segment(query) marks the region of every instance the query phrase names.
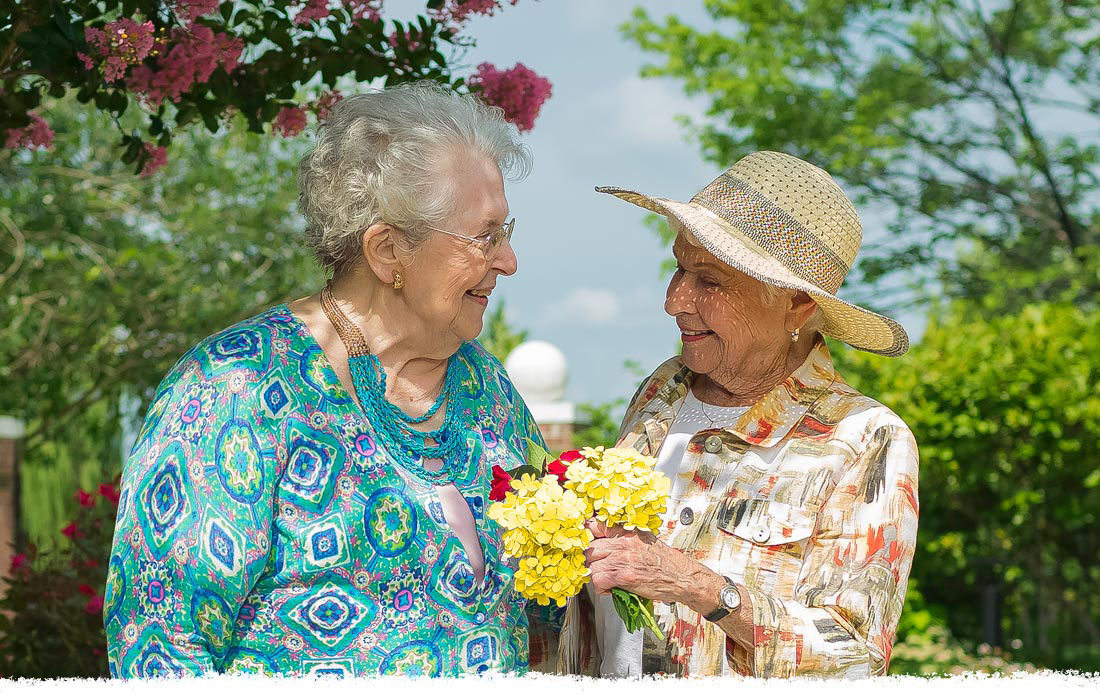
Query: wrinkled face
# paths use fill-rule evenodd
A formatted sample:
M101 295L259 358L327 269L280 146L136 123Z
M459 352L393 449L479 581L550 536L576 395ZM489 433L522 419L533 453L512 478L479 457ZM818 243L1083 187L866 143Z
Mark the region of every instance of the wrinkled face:
M665 311L676 319L683 344L682 358L685 365L696 374L705 375L721 386L752 380L754 375L764 376L785 358L790 337L784 326L786 294L769 303L759 281L721 262L705 249L693 246L680 234L672 247L678 266L667 289Z
M505 243L493 258L487 260L477 244L432 231L427 241L418 249L403 273L405 286L401 291L410 310L417 315L425 328L442 343L473 340L481 333L484 314L491 294L500 275L513 275L517 269L517 260L509 242ZM440 229L473 238L480 237L504 224L509 213L502 176L496 164L487 158L460 154L451 158L445 167L455 195L456 207L448 219L438 225Z

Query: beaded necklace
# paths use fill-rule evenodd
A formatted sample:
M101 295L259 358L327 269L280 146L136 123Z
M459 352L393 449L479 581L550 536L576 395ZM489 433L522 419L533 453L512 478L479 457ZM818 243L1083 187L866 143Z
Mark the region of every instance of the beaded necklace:
M332 294L330 286L326 285L320 296L322 309L336 330L347 350L351 375L356 394L369 422L374 425L388 451L405 453L407 467L419 477L437 485L449 484L466 471L461 470L467 462L460 447L464 442L460 434L459 416L460 409L455 402L460 383L460 370L455 363L455 354L450 358L443 387L438 398L424 415L412 417L386 399L386 375L377 357L369 349L361 332L339 308ZM450 404L445 413L443 425L427 433L417 430L411 426L426 422L438 412L445 401ZM430 471L422 465L427 459L440 459L444 462L439 471ZM438 443L428 445L429 439Z

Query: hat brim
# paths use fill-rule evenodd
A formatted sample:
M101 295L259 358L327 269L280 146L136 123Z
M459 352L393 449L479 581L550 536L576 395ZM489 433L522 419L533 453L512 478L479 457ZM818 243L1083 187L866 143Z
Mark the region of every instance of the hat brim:
M857 349L889 357L900 356L909 350L909 339L903 327L894 320L840 299L833 294L797 276L738 229L701 205L648 196L631 190L613 187L597 187L596 191L614 196L655 213L673 217L685 226L707 250L724 263L764 283L781 288L801 290L814 297L824 316L823 334L838 339Z

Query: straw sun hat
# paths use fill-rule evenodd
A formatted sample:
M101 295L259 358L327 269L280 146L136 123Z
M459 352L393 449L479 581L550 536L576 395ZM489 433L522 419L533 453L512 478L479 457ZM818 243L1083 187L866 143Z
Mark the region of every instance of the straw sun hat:
M815 299L824 317L823 333L865 351L893 357L908 351L908 336L898 322L835 297L862 243L862 228L856 210L833 179L821 169L792 156L773 152L756 152L740 160L685 203L613 187L596 187L597 192L607 193L654 212L678 220L715 258L771 286L805 291Z

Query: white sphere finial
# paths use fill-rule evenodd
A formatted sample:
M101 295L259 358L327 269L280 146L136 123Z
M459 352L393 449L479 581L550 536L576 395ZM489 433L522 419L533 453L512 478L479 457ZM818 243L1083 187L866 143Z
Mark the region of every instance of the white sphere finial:
M568 372L566 359L561 350L547 341L533 340L522 343L512 350L505 362L505 367L513 383L527 403L548 403L561 401L564 397Z

